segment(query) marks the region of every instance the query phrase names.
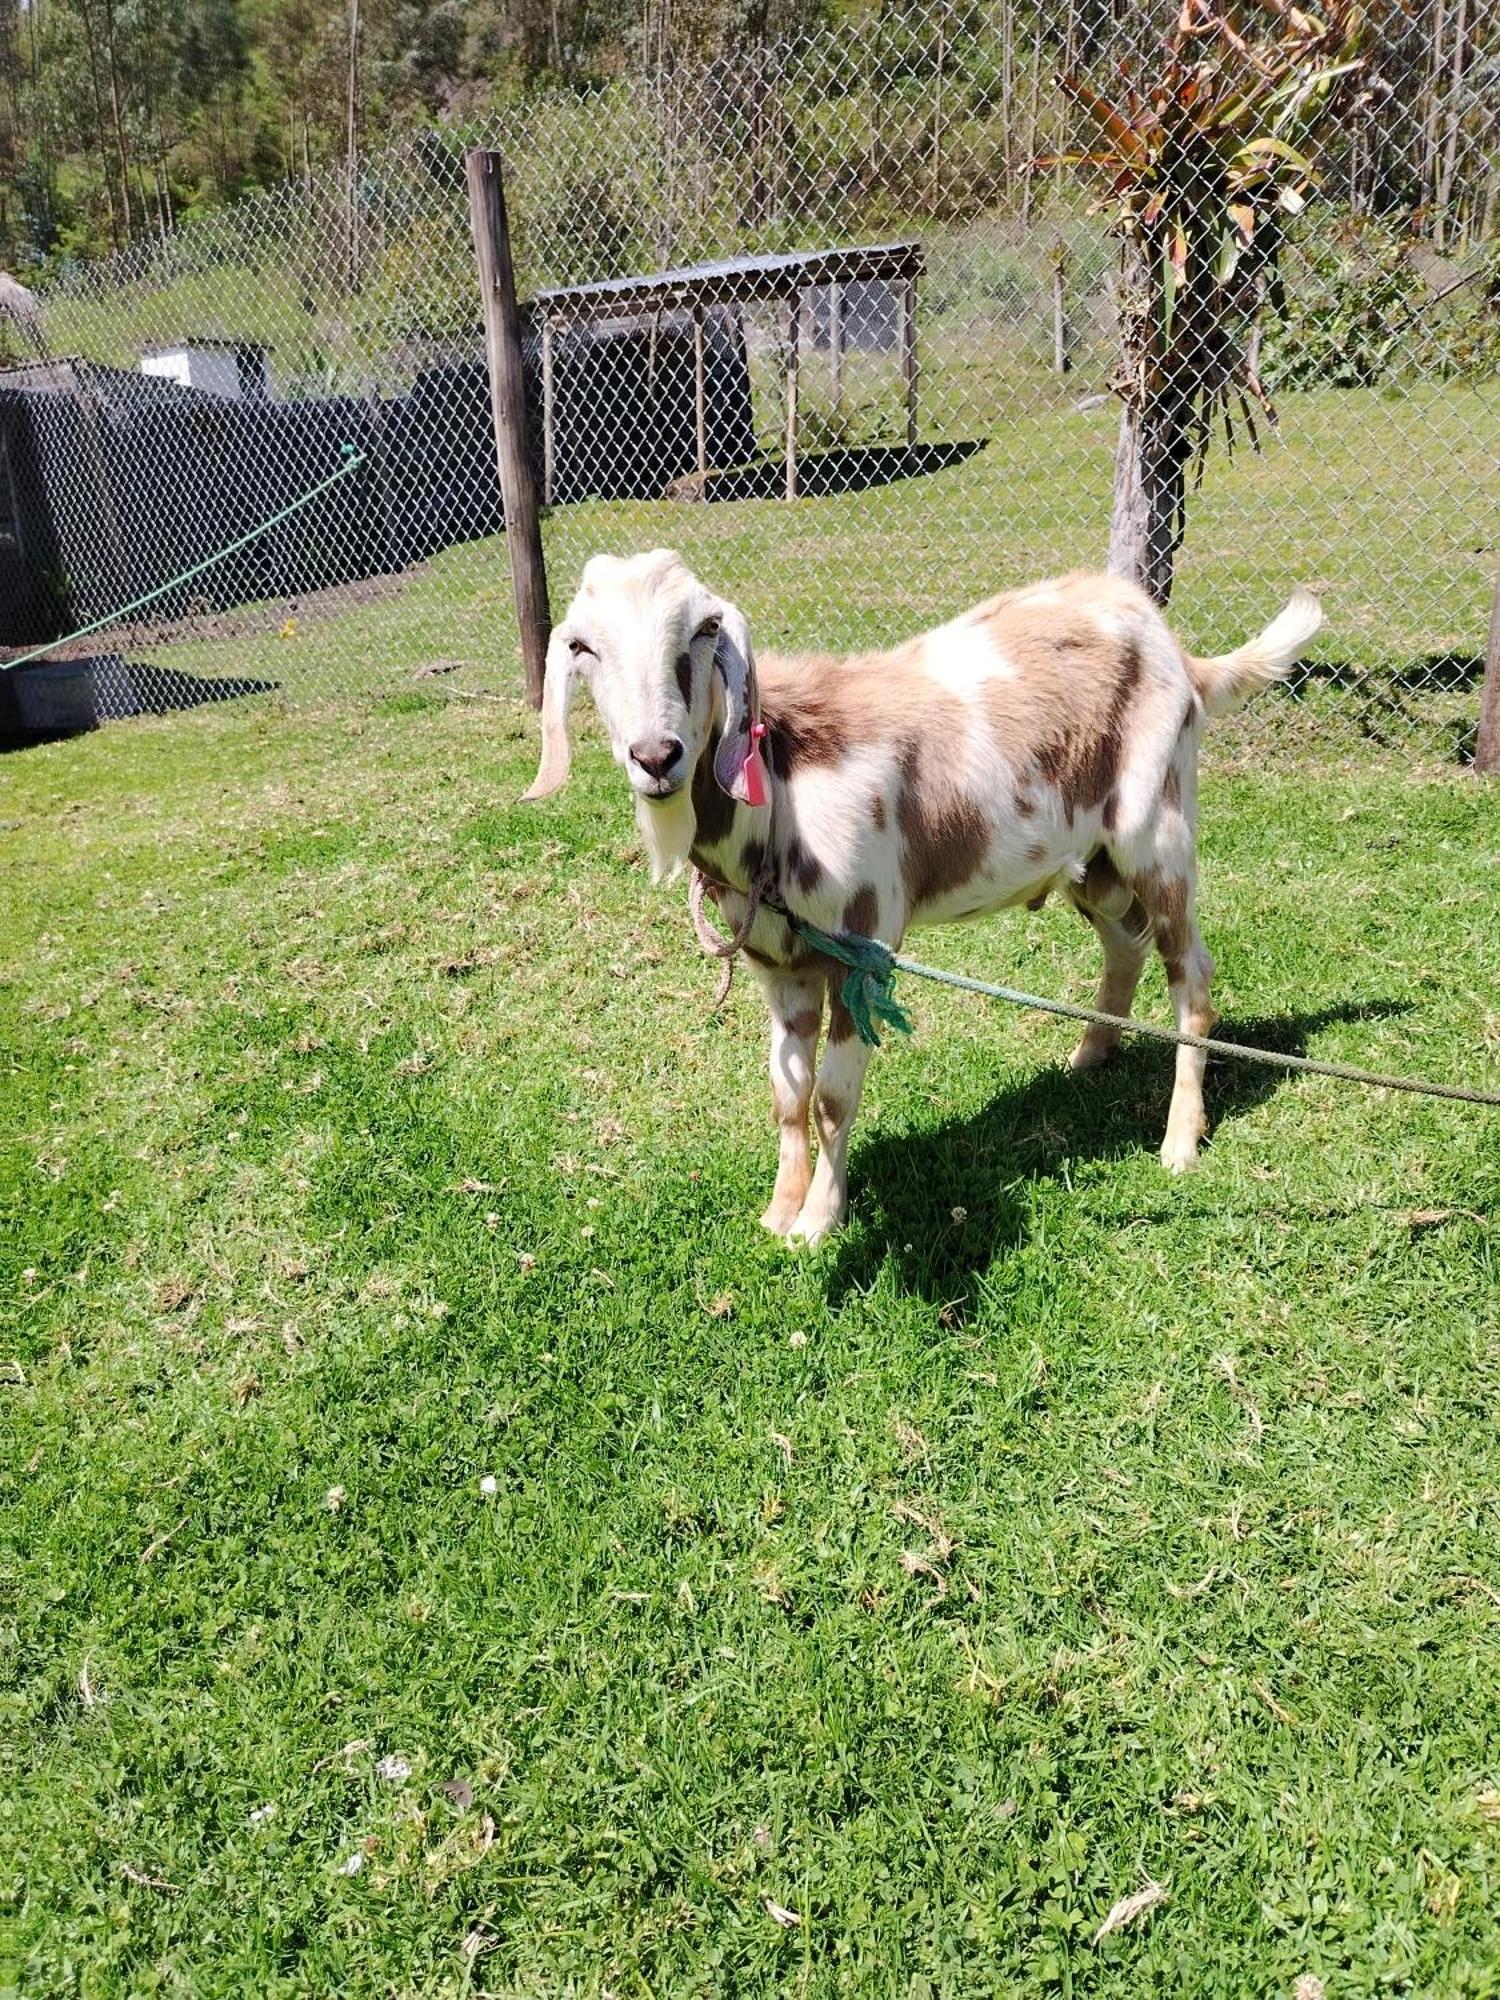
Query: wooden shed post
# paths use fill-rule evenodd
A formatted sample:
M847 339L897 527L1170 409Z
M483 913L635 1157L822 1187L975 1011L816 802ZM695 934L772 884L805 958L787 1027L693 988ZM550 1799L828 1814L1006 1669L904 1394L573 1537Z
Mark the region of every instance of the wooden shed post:
M836 414L841 408L843 384L843 290L839 281L833 280L828 287L828 331L830 362L830 382L832 407Z
M915 277L907 277L903 287L901 337L901 355L906 403L907 450L915 453L918 437L917 288Z
M540 707L551 622L537 503L529 456L520 317L515 287L499 153L472 147L464 155L472 230L480 279L492 413L505 518L505 531L517 611L527 696L533 707Z
M555 391L553 326L550 314L543 313L541 332L541 346L543 421L543 504L550 507L555 503Z
M798 496L797 436L798 430L798 387L801 293L795 290L790 299L786 375L786 453L785 498L793 502Z
M1485 672L1482 686L1475 756L1476 772L1500 776L1500 573L1497 573L1487 645Z
M704 310L699 300L693 308L694 376L696 458L700 500L708 500L707 482L708 464L707 449Z

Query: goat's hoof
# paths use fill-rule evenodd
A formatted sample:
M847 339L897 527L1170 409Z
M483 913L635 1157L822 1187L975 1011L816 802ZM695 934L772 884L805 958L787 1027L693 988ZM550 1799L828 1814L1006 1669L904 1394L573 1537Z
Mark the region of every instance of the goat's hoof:
M773 1199L760 1218L761 1226L769 1232L783 1238L787 1237L797 1222L801 1209L801 1202Z
M1163 1167L1175 1177L1196 1171L1199 1164L1198 1140L1174 1140L1170 1138L1162 1145L1160 1157Z
M815 1249L835 1233L841 1224L842 1216L823 1213L811 1216L805 1209L789 1230L787 1239L790 1243L809 1249Z
M1085 1034L1068 1058L1068 1069L1078 1072L1100 1066L1112 1058L1119 1048L1118 1038L1095 1041Z

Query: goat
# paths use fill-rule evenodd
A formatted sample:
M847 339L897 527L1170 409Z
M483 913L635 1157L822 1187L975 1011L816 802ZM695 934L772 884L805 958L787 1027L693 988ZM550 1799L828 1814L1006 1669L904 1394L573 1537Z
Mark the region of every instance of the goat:
M850 657L754 655L744 614L698 582L675 551L658 550L630 559L595 556L546 652L541 765L526 798L542 798L564 784L571 759L566 719L573 680L583 674L633 792L636 818L658 881L694 863L727 921L741 926L753 884L771 885L776 901L822 929L876 935L896 949L907 927L959 921L1062 892L1099 934L1105 958L1097 1008L1127 1017L1152 940L1163 960L1178 1028L1204 1036L1212 1028L1211 968L1194 913L1198 752L1204 723L1285 674L1322 624L1319 599L1301 590L1260 636L1221 658L1194 658L1141 589L1116 577L1080 572L999 595L893 650ZM764 1226L787 1239L816 1245L846 1216L848 1146L870 1052L840 999L842 970L812 950L777 910L758 908L743 944L771 1008L770 1071L780 1162ZM1204 1133L1204 1052L1180 1045L1161 1161L1173 1174L1193 1169ZM1107 1059L1119 1031L1090 1024L1070 1060L1081 1071ZM815 1172L808 1131L811 1108L820 1144ZM828 1021L822 1063L813 1069L826 1004Z

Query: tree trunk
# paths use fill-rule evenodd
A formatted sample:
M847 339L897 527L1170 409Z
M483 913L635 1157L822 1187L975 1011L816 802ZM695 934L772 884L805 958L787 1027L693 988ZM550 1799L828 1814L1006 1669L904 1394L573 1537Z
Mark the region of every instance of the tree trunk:
M1183 469L1176 463L1171 438L1162 436L1162 418L1148 406L1144 411L1127 403L1123 409L1116 454L1114 493L1107 567L1110 573L1138 582L1159 606L1166 607L1172 590L1184 477Z
M1003 174L1004 201L1007 212L1011 209L1014 196L1015 168L1013 122L1013 102L1015 90L1015 13L1013 0L1003 0L1001 19L1001 96L999 108L1002 124Z
M360 0L349 0L349 27L347 93L347 231L348 284L351 294L359 289L358 193L358 134L359 112L358 87L358 51L360 20Z
M1439 187L1435 204L1434 247L1440 250L1445 247L1447 212L1451 203L1462 115L1461 93L1465 69L1467 27L1466 0L1458 0L1455 12L1451 76L1451 101L1448 107L1448 126Z
M946 54L946 19L939 20L934 92L931 173L930 212L936 216L940 211L941 195L943 125L943 89Z
M101 177L112 246L117 250L121 243L110 170L102 91L100 83L97 50L93 30L93 19L88 0L81 0L80 15L83 24L94 102L96 128L100 157Z
M1427 81L1421 135L1422 150L1420 185L1429 204L1436 205L1439 151L1438 134L1443 75L1445 67L1445 35L1446 21L1445 0L1435 0L1431 42L1431 67Z
M1061 124L1060 139L1053 181L1053 199L1055 204L1061 197L1067 170L1063 164L1063 156L1068 146L1071 121L1071 101L1063 94L1060 105ZM1072 76L1076 63L1076 40L1077 0L1067 0L1063 49L1063 74Z
M1199 367L1198 343L1179 336L1163 356L1158 343L1163 311L1160 287L1161 252L1157 244L1124 245L1118 300L1121 364L1115 383L1124 403L1116 454L1108 570L1139 583L1159 606L1166 606L1172 589L1174 555L1181 540L1187 459L1186 412L1190 409L1193 371ZM1187 302L1179 300L1179 313L1185 314Z
M116 49L113 0L104 0L104 25L113 130L119 167L124 226L127 241L133 236L134 226L129 190L130 163L121 107L119 72Z
M1029 226L1036 175L1031 165L1037 150L1040 121L1040 97L1044 55L1041 19L1039 14L1033 22L1033 58L1031 84L1029 95L1025 157L1026 164L1023 173L1020 223L1023 230Z

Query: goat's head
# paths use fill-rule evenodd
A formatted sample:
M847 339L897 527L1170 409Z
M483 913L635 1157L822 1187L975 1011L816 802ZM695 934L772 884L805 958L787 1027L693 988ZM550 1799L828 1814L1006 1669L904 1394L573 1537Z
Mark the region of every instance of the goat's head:
M747 624L736 606L705 589L673 550L657 550L629 559L598 555L587 564L576 595L549 642L543 699L541 764L526 799L542 799L565 783L570 765L568 708L575 678L585 678L609 738L613 755L630 779L640 825L658 874L670 873L686 859L694 828L690 792L693 773L716 728L720 736L714 755L714 775L727 793L743 798L743 772L759 701Z

